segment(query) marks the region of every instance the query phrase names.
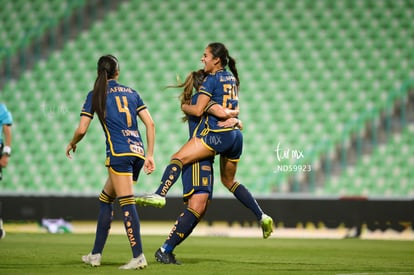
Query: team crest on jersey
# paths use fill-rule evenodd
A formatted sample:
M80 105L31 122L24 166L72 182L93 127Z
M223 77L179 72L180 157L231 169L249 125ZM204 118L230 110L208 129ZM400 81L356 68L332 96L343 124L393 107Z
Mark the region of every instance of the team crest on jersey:
M204 186L208 186L208 182L209 182L207 177L203 177L202 180L202 185Z

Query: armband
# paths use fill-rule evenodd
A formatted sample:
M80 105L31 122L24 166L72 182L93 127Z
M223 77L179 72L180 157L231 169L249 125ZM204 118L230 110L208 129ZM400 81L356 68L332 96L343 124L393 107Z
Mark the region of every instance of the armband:
M11 154L11 147L9 146L4 146L3 150L3 154L7 155L8 156L12 155Z

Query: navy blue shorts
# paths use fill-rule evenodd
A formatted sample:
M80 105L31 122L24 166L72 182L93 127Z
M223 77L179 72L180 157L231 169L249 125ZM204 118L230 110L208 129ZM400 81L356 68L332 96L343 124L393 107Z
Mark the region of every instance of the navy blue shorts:
M203 144L209 148L209 149L214 151L218 154L227 158L232 161L238 161L241 157L243 146L243 137L241 132L238 128L234 130L219 132L210 132L206 135L201 137Z
M139 174L144 164L145 160L139 157L135 156L107 156L106 163L104 164L108 167L112 168L113 171L117 174L131 175L133 179L133 181L137 181L138 179Z
M186 203L192 195L196 193L209 193L209 200L212 200L214 179L213 166L214 158L209 158L211 159L204 160L183 166L182 173L183 195L183 199Z

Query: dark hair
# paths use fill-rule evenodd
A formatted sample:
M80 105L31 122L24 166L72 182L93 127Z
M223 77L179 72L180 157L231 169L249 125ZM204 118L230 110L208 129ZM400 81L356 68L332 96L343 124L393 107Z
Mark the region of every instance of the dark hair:
M172 88L184 88L182 93L180 94L179 98L181 102L181 104L188 104L191 102L191 98L194 90L198 91L203 82L204 78L205 78L206 74L203 69L199 69L201 70L193 71L188 74L184 82L176 85L170 86L167 87ZM181 119L184 121L187 121L189 117L185 116Z
M94 84L92 99L92 108L94 112L96 112L101 123L104 124L106 111L107 81L115 77L117 71L119 71L119 66L118 61L116 57L108 54L100 57L97 63L97 77Z
M220 58L222 67L228 66L236 79L237 83L237 87L238 86L240 85L240 81L238 76L238 72L236 67L236 63L235 59L230 56L227 49L224 44L223 44L219 42L213 42L215 43L210 43L208 46L211 50L213 57Z

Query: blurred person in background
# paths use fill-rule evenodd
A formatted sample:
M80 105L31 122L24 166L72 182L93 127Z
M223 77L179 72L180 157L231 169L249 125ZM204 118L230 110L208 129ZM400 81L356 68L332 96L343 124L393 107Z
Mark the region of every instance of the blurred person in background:
M11 127L13 123L12 116L8 110L5 104L0 103L0 123L1 127L0 138L0 181L3 177L2 173L2 169L7 167L11 153L12 132ZM4 238L6 233L3 227L2 212L2 206L0 201L0 239Z

